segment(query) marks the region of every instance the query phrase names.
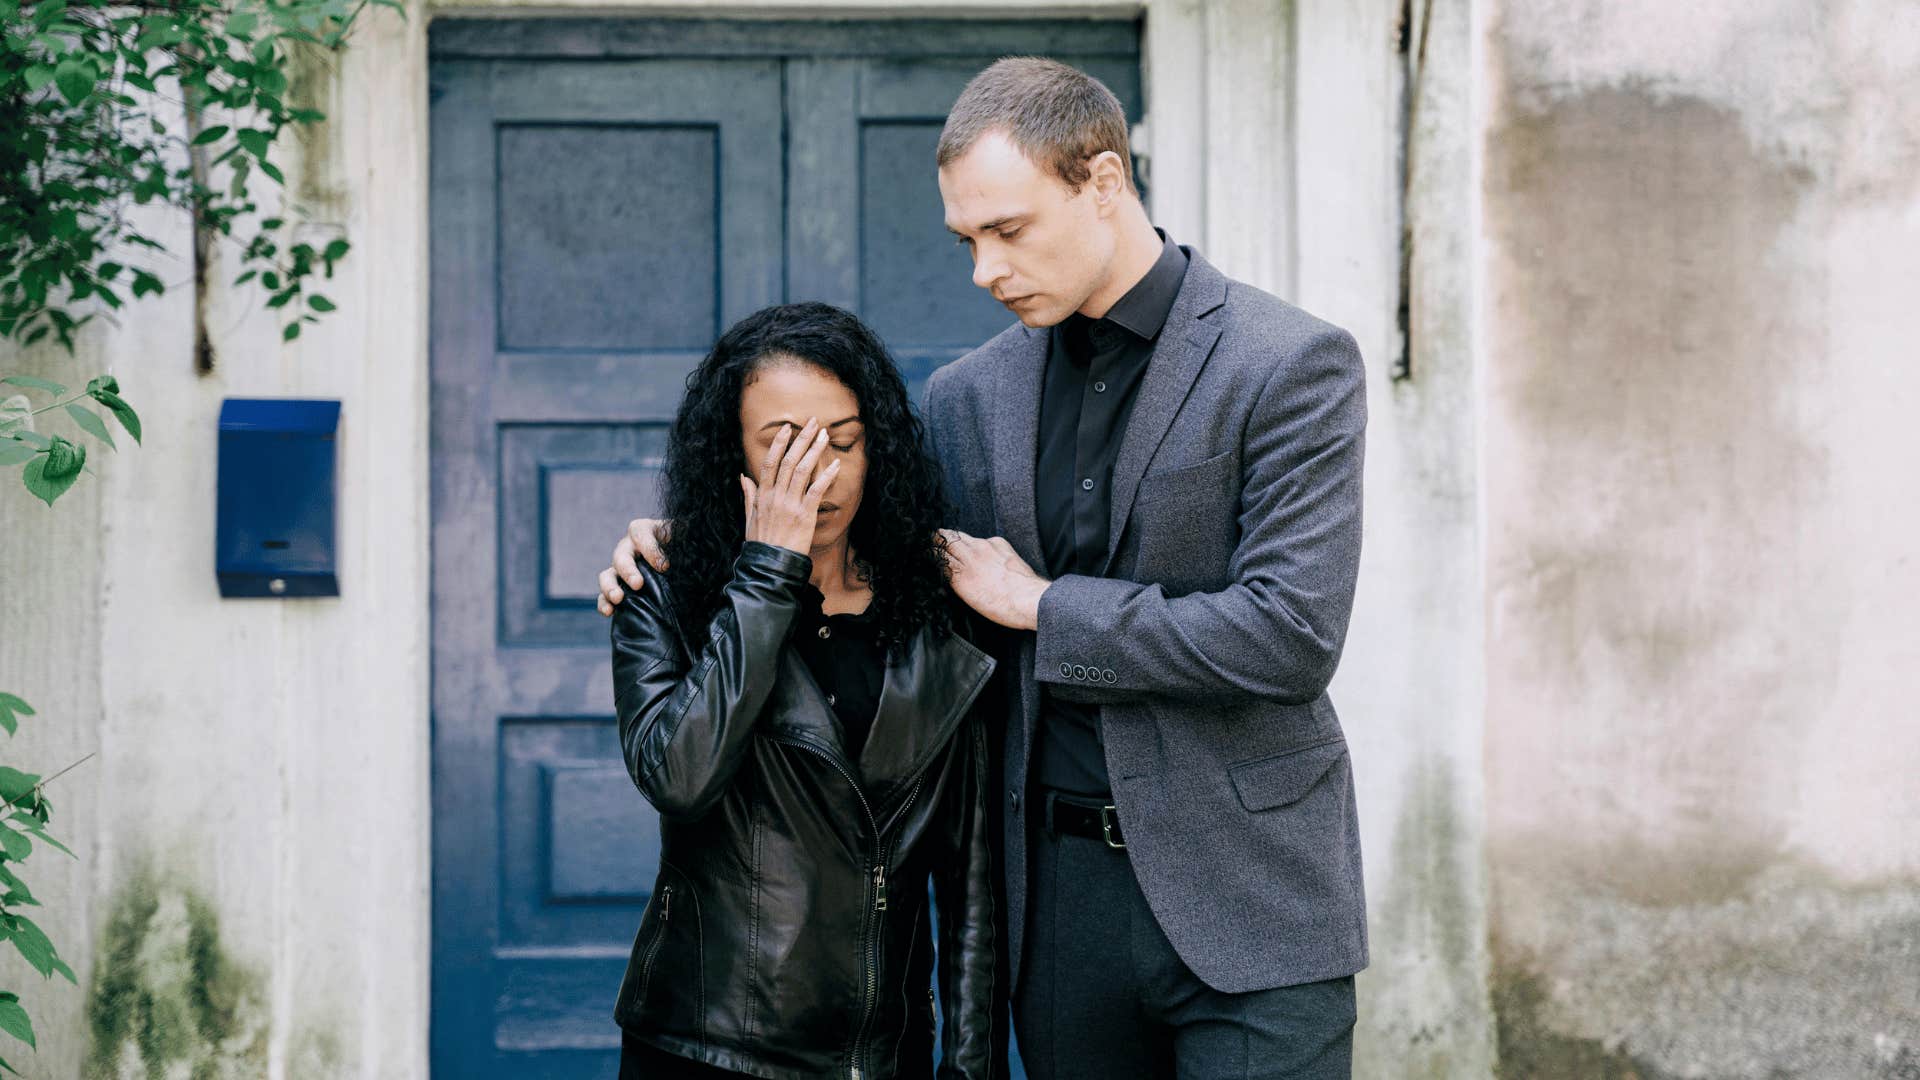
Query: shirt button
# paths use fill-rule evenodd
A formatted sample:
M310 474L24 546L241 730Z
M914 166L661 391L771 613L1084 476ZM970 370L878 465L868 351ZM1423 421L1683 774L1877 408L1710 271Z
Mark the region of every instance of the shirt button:
M827 639L831 637L831 630L829 626L823 625L818 629L818 637L822 639Z
M1084 478L1081 482L1082 489L1086 491L1091 491L1094 487L1094 481L1090 478Z
M1102 393L1106 389L1106 385L1104 381L1096 381L1093 386L1094 391L1097 393Z
M829 692L826 696L827 703L832 706L837 704L837 698L836 694Z
M1012 811L1017 814L1020 806L1020 797L1018 792L1009 792L1010 802Z

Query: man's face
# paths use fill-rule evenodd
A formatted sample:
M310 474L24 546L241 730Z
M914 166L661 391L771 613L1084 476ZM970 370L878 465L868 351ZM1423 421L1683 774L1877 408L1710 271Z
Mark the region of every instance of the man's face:
M970 250L974 263L973 283L987 290L1029 327L1050 327L1081 308L1107 277L1114 253L1114 241L1108 217L1101 212L1090 183L1074 194L1061 179L1029 160L1005 134L995 131L983 135L963 154L938 171L947 228Z

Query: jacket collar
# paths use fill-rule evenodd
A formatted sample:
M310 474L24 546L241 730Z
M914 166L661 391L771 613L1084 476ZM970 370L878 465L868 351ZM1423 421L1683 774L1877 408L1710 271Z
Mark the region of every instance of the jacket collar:
M883 821L885 809L901 796L948 742L993 672L996 661L957 632L937 641L930 628L922 626L902 661L887 664L873 726L857 763L847 757L840 722L799 654L791 648L782 650L781 669L770 704L771 732L777 736L806 742L849 769Z

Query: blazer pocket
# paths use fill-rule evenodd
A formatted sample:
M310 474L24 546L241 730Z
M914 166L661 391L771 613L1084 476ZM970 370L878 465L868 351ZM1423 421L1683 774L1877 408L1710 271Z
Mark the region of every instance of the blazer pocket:
M1229 766L1229 777L1241 803L1248 811L1264 811L1288 805L1302 798L1347 755L1348 750L1343 737L1271 756Z
M1238 451L1230 449L1196 463L1160 472L1149 472L1142 477L1135 504L1143 506L1165 503L1183 503L1221 499L1227 500L1237 512L1238 496Z

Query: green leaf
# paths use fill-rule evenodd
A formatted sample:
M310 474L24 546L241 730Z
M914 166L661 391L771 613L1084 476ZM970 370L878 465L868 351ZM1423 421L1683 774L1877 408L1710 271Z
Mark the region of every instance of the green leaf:
M80 57L69 56L63 57L56 67L54 76L55 82L61 93L71 105L78 106L91 94L97 79L95 70L89 61Z
M31 92L39 90L54 78L55 69L51 66L44 64L36 64L27 68L24 76L27 89Z
M77 474L85 463L85 446L74 443L58 435L53 435L51 444L48 448L48 459L44 468L49 479L59 479Z
M38 775L25 773L8 766L0 766L0 801L9 804L31 792L40 779Z
M33 898L25 882L6 868L5 862L0 860L0 882L6 886L8 898L7 903L16 903L10 898L17 894L21 898L18 902L40 907L38 899Z
M271 178L284 186L285 181L283 173L279 168L263 157L259 162L260 169Z
M56 956L52 961L52 969L63 976L71 983L77 986L77 979L73 971L66 963Z
M31 853L31 843L25 836L11 828L0 827L0 849L4 849L5 857L18 861L26 859Z
M98 414L75 403L70 403L66 405L67 412L83 430L108 444L110 448L115 448L110 432Z
M90 396L103 389L111 393L117 394L120 388L116 377L111 375L99 375L90 380L85 391Z
M71 857L77 857L71 850L48 834L43 827L35 827L29 829L33 836Z
M27 1043L31 1047L35 1046L34 1033L26 1011L15 1001L0 1001L0 1029Z
M238 38L250 38L257 24L257 16L254 12L246 11L236 12L228 18L225 27L225 32L228 36Z
M14 915L7 918L12 930L11 939L27 961L43 975L51 975L56 957L55 950L51 942L40 928L25 916Z
M43 451L51 448L52 439L34 431L16 429L8 433L12 438L29 444Z
M217 125L203 130L192 140L192 145L196 146L205 145L217 141L230 131L230 127L226 125Z
M34 710L22 699L10 693L0 692L0 727L4 727L9 736L17 731L18 717L35 715Z
M336 305L323 295L317 294L310 294L307 301L318 312L331 312L336 310Z
M39 454L26 465L22 473L23 483L34 496L43 500L49 506L77 480L77 473L49 479L45 474L45 468L49 459L46 454Z
M45 391L57 395L67 393L67 386L44 379L25 375L13 375L5 378L0 378L0 383L7 383Z
M141 426L137 413L117 393L103 388L91 394L94 398L109 409L120 423L134 438L137 444L142 441Z
M14 1068L2 1058L0 1058L0 1068L8 1072L18 1076L24 1075Z
M348 241L344 239L335 239L328 244L323 253L323 259L327 261L334 261L343 257L351 249Z
M0 467L9 467L23 463L36 456L40 452L22 441L8 439L0 442Z
M291 341L295 339L299 336L301 327L298 321L287 325L283 331L283 341Z
M241 147L258 158L264 158L268 152L271 142L269 134L262 130L248 128L239 130L236 137Z

